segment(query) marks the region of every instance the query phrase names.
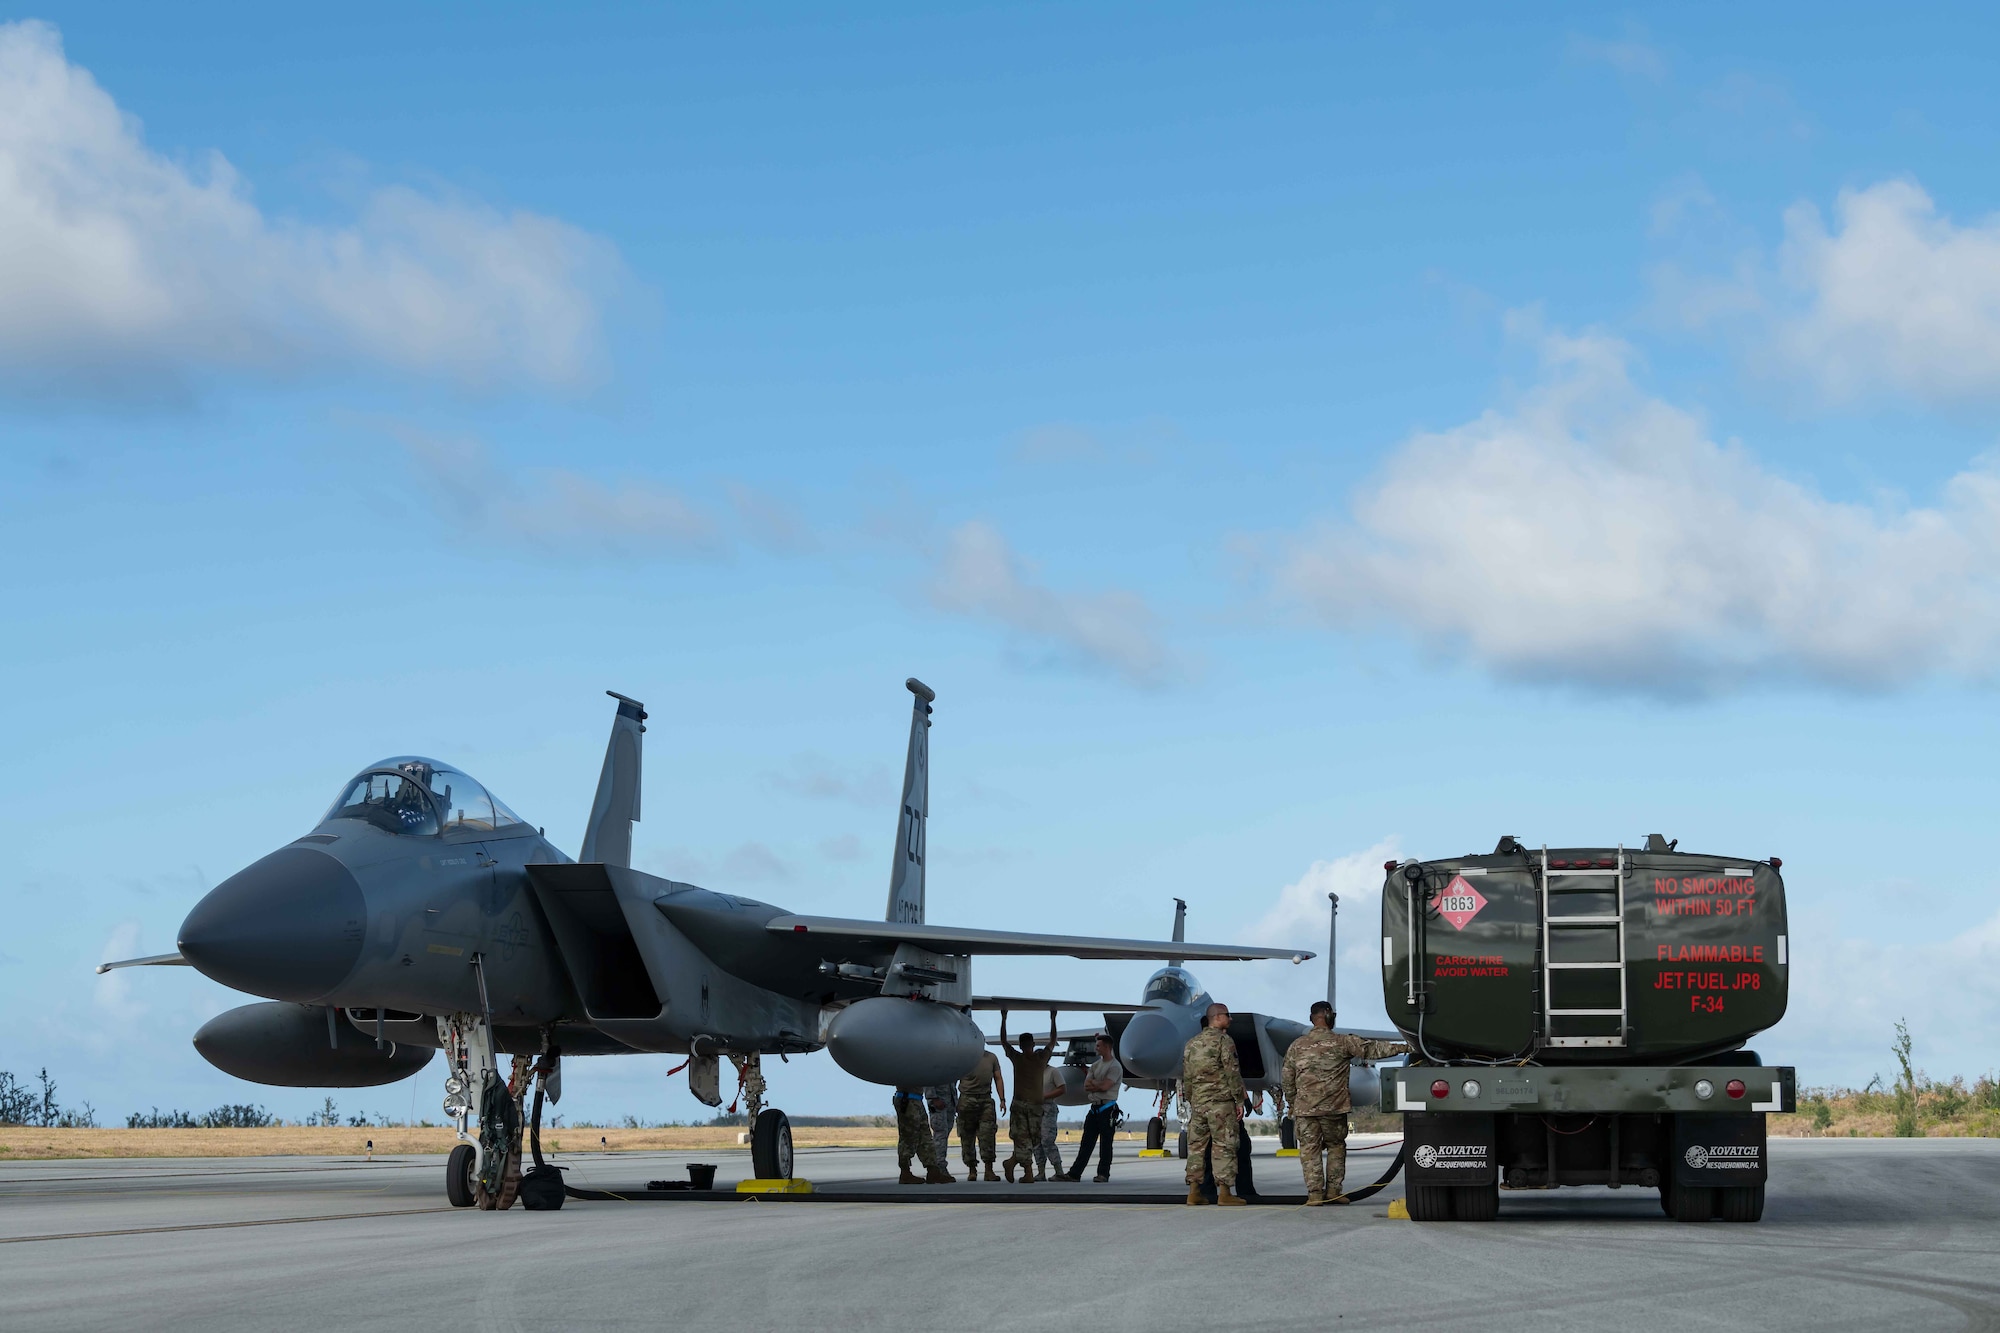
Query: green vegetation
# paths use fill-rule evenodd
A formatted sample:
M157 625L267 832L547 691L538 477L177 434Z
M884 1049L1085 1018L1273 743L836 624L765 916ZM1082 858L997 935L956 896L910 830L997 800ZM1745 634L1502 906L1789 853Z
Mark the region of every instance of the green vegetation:
M80 1108L65 1108L58 1103L56 1085L44 1066L37 1075L37 1086L32 1088L19 1082L11 1072L0 1070L0 1123L45 1128L93 1128L97 1125L94 1108L87 1102Z

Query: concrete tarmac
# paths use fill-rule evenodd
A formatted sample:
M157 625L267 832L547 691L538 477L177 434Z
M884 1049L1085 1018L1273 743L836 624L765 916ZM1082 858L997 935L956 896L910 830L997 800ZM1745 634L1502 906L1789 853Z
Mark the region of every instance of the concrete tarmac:
M883 1149L801 1151L797 1172L830 1188L879 1194L896 1202L701 1201L570 1204L558 1213L456 1211L443 1202L441 1158L61 1161L0 1163L0 1329L199 1327L205 1329L610 1328L861 1329L904 1320L924 1327L1133 1329L1389 1327L1604 1330L1625 1328L2000 1329L2000 1141L1932 1140L1774 1140L1769 1206L1760 1225L1681 1225L1662 1216L1654 1190L1504 1192L1497 1224L1414 1224L1387 1216L1401 1183L1357 1207L1226 1209L1094 1202L1112 1192L1160 1197L1182 1192L1179 1161L1119 1159L1111 1185L976 1185L991 1195L1037 1199L1005 1207L938 1201L944 1187L894 1187L894 1155ZM744 1153L563 1154L572 1183L609 1189L684 1176L687 1161L714 1161L725 1184L749 1172ZM1296 1161L1273 1158L1263 1140L1254 1168L1265 1191L1299 1191ZM1390 1153L1357 1154L1349 1183L1375 1178Z

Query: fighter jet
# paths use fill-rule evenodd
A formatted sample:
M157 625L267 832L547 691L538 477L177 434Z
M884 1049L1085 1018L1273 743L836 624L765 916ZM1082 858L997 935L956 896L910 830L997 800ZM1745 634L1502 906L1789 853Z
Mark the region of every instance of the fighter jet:
M1308 959L1310 951L1050 935L926 924L928 742L935 692L912 678L913 710L886 912L882 922L809 915L633 870L632 825L639 820L645 706L613 691L617 712L579 855L574 861L466 773L428 758L399 756L371 764L350 779L312 830L229 877L196 904L179 931L177 953L100 966L181 964L268 1001L227 1011L196 1032L195 1048L219 1069L253 1081L290 1086L371 1087L415 1075L442 1049L447 1067L445 1108L462 1140L447 1166L446 1195L457 1206L509 1207L520 1185L524 1101L532 1084L537 1125L543 1098L559 1099L561 1056L662 1052L684 1056L690 1092L710 1107L721 1104L719 1061L728 1056L747 1088L759 1057L828 1050L839 1067L865 1081L912 1089L961 1077L977 1060L984 1036L969 1011L1002 1005L972 992L972 958L981 955L1062 955L1090 959ZM789 1118L751 1098L753 1168L760 1178L790 1178L793 1164Z
M1201 1030L1212 997L1183 965L1186 957L1173 957L1143 985L1139 1005L1106 1007L1103 1031L1110 1035L1125 1073L1125 1086L1157 1093L1156 1114L1148 1121L1146 1147L1157 1150L1163 1147L1167 1108L1180 1089L1181 1060L1185 1045ZM1309 1030L1308 1024L1267 1014L1232 1011L1229 1033L1236 1048L1246 1091L1261 1102L1268 1094L1279 1118L1282 1146L1295 1147L1289 1116L1283 1114L1282 1061L1292 1042ZM1060 1101L1067 1105L1083 1105L1083 1071L1094 1061L1093 1039L1099 1029L1057 1032L1055 1039L1071 1043L1061 1070L1068 1086ZM1355 1061L1349 1078L1355 1105L1370 1105L1378 1098L1378 1077L1371 1062ZM1329 895L1334 915L1329 938L1327 998L1337 1009L1334 936L1337 925L1337 896ZM1172 940L1184 941L1187 903L1177 897ZM1401 1041L1400 1033L1342 1027L1338 1030L1371 1039ZM1177 1145L1180 1157L1187 1156L1184 1130ZM1035 1002L1023 1000L1018 1007L1028 1008Z

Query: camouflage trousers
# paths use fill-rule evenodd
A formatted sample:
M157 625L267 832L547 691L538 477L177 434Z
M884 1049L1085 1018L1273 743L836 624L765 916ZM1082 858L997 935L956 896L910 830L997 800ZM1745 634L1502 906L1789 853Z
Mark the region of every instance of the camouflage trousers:
M956 1120L959 1100L954 1086L949 1091L949 1096L936 1096L927 1090L926 1103L936 1156L941 1164L949 1157L950 1137Z
M938 1169L942 1165L937 1154L926 1107L922 1095L897 1092L893 1098L897 1122L897 1152L899 1168L906 1169L914 1156L928 1169Z
M1037 1104L1024 1106L1017 1097L1011 1108L1009 1134L1014 1149L1009 1160L1032 1169L1042 1134L1044 1106Z
M958 1112L957 1131L960 1140L963 1159L968 1167L975 1165L975 1145L981 1159L989 1168L995 1160L996 1148L997 1119L994 1101L990 1096L972 1096L961 1099Z
M1057 1139L1059 1131L1060 1107L1053 1104L1045 1104L1043 1109L1042 1130L1036 1149L1036 1163L1038 1168L1059 1175L1063 1170L1061 1158L1057 1146Z
M1346 1113L1314 1116L1294 1116L1294 1124L1301 1164L1307 1189L1331 1198L1343 1189L1349 1117Z
M1233 1189L1236 1181L1239 1120L1237 1101L1219 1101L1190 1104L1187 1124L1188 1155L1185 1177L1189 1185L1202 1183L1205 1154L1209 1158L1216 1183Z

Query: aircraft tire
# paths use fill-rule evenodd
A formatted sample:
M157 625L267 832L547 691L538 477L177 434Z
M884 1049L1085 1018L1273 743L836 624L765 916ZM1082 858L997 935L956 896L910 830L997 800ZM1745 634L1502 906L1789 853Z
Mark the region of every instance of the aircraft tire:
M1295 1122L1292 1116L1287 1115L1280 1121L1278 1133L1281 1149L1296 1150L1298 1147Z
M1179 1133L1177 1143L1177 1156L1182 1160L1186 1160L1188 1156L1188 1137L1187 1132L1184 1127Z
M475 1158L475 1149L469 1144L460 1143L453 1148L448 1158L446 1173L446 1191L448 1202L454 1207L462 1208L471 1207L474 1202L472 1176Z
M1146 1128L1145 1146L1148 1151L1158 1151L1164 1147L1165 1133L1165 1121L1163 1117L1156 1116L1148 1120Z
M1765 1199L1765 1186L1760 1184L1753 1186L1723 1187L1717 1191L1719 1198L1719 1213L1722 1221L1737 1223L1753 1223L1761 1220Z
M1686 1187L1677 1185L1673 1192L1673 1215L1677 1221L1692 1223L1706 1222L1712 1219L1715 1209L1715 1190L1711 1187Z
M1472 1222L1490 1222L1497 1219L1499 1202L1497 1181L1486 1185L1454 1187L1455 1197L1452 1201L1452 1213L1456 1220Z
M763 1110L758 1116L752 1131L753 1174L760 1179L791 1179L794 1167L793 1140L789 1120L783 1111L774 1108Z
M1425 1222L1448 1221L1452 1219L1452 1196L1455 1187L1447 1186L1411 1184L1406 1190L1406 1208L1412 1221Z

